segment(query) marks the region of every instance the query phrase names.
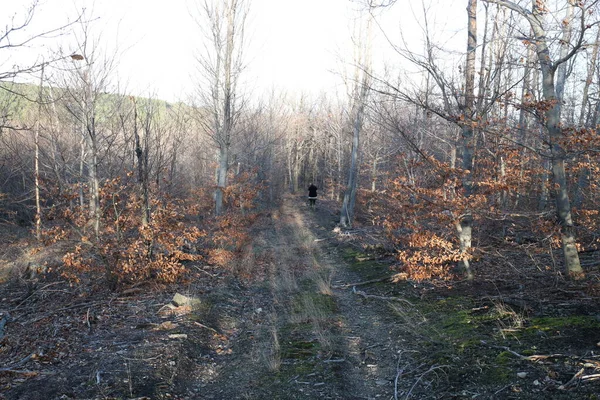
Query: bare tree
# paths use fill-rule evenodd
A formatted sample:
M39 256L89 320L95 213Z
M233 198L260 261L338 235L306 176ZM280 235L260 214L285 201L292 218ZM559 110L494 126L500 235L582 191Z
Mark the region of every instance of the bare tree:
M359 158L360 146L360 136L364 121L366 104L370 89L371 79L371 19L369 14L365 28L360 30L360 37L355 44L355 67L350 99L351 105L351 110L349 114L352 128L352 144L350 168L348 172L348 181L342 205L340 217L340 225L349 228L352 224L358 186Z
M89 187L89 212L95 236L99 238L101 220L99 163L100 143L102 132L100 120L108 117L108 112L103 113L102 117L98 118L98 112L101 97L109 90L110 80L116 64L116 55L102 54L98 43L99 37L93 38L91 22L84 19L80 24L80 30L75 34L76 46L76 51L71 57L71 62L67 70L70 74L64 85L66 87L65 106L81 130L80 176L82 179L86 168ZM83 182L80 182L80 200L83 207Z
M0 28L0 51L6 54L31 46L67 33L67 28L80 21L82 16L80 15L73 21L68 21L54 28L33 32L28 31L33 27L35 29L35 21L41 0L34 0L25 8L22 13L11 16L9 21L2 24L3 28ZM63 58L60 54L45 60L42 56L23 65L19 63L4 67L4 63L0 63L0 81L7 81L24 74L33 73L38 71L44 66Z
M207 43L198 58L199 68L201 75L202 81L199 85L199 93L203 103L201 107L208 107L210 116L205 126L209 135L218 147L217 187L215 193L215 211L218 216L223 213L223 195L228 181L227 176L229 168L231 143L240 110L239 80L242 70L242 54L244 47L244 35L248 6L247 0L205 0L198 2L196 21L203 33ZM200 118L204 120L203 114Z
M562 66L573 58L580 50L584 44L586 31L594 25L587 22L586 18L591 8L596 6L597 0L587 4L568 0L567 18L562 25L571 25L571 19L578 21L578 29L573 39L571 26L564 26L561 48L558 56L553 55L550 48L552 41L546 27L545 20L549 10L545 1L540 0L532 2L532 9L529 10L515 2L507 0L483 0L490 3L494 3L512 10L526 20L531 28L533 36L531 40L535 45L538 61L542 74L542 87L544 103L542 123L547 131L553 180L555 185L556 206L560 224L563 252L567 271L569 275L576 278L583 275L576 244L565 164L567 153L561 142L561 97L564 86L565 72ZM574 9L578 10L576 17L571 17Z
M37 115L33 123L27 128L33 133L34 151L34 172L35 216L36 236L39 241L41 237L42 205L41 191L42 187L40 176L40 146L41 128L40 121L43 101L42 90L44 82L44 68L62 58L59 54L42 54L46 52L41 50L39 55L32 59L22 58L23 50L47 44L47 41L66 34L70 25L79 20L79 16L72 22L66 20L63 24L57 23L54 28L36 29L40 4L39 0L34 0L28 5L19 5L19 11L12 15L7 15L0 29L0 51L2 58L0 65L0 89L3 100L0 105L0 128L4 128L20 122L14 115L18 110L22 110L21 106L15 107L19 98L35 103L37 102ZM30 94L25 87L13 84L13 80L28 75L30 76L40 72L40 81L37 95ZM13 126L11 127L20 129L24 127Z

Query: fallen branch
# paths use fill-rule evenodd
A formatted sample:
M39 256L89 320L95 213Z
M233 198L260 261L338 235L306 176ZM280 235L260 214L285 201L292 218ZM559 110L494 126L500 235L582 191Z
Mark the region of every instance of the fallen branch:
M10 311L13 312L17 310L25 303L31 298L38 293L41 292L45 291L48 287L59 284L64 283L64 281L56 281L58 282L53 282L44 286L43 287L38 289L34 287L30 288L30 292Z
M36 353L32 353L16 363L10 367L0 368L0 373L5 372L19 373L24 374L29 374L34 373L36 372L25 370L21 370L15 369L23 365L29 361L35 354Z
M564 358L568 359L577 360L582 363L584 368L593 368L597 369L600 368L600 362L596 361L597 360L583 359L578 356L573 355L561 354L539 355L535 355L525 356L518 353L505 346L500 346L492 345L481 339L481 343L489 347L503 350L513 355L521 360L528 361L536 362L543 361L550 359L555 359ZM593 377L595 375L589 375Z
M399 301L404 302L414 307L414 305L409 301L405 299L397 297L383 296L374 295L370 295L366 293L363 291L357 291L354 286L353 289L353 293L354 293L367 299L371 298L374 299L389 301Z
M537 355L525 356L518 353L505 346L500 346L492 345L483 340L479 341L488 347L500 349L508 352L522 360L531 361L539 361L554 358L577 358L577 357L561 354L541 355Z
M580 380L584 373L585 372L585 368L581 368L567 383L558 387L559 390L566 390L576 385L576 383Z
M345 288L355 286L359 286L366 285L374 283L384 282L389 280L393 277L389 276L388 276L380 278L354 283L345 284L341 285L333 286L334 289Z
M219 278L219 275L217 274L213 274L197 266L195 268L200 272L206 274L212 278Z
M447 365L434 365L429 368L429 369L419 376L407 394L404 400L409 399L410 395L411 396L412 392L419 382L428 374L438 369L450 367Z
M196 321L194 321L194 324L206 329L207 329L217 334L219 334L219 332L214 329L210 327L200 323Z
M600 374L593 374L589 375L581 376L580 380L581 379L583 381L588 381L600 379Z
M394 400L398 400L398 384L400 376L404 373L404 368L400 368L400 366L401 354L399 354L397 362L396 369L397 372L394 381Z
M313 240L313 242L319 242L332 239L336 237L334 236L331 237L319 238Z

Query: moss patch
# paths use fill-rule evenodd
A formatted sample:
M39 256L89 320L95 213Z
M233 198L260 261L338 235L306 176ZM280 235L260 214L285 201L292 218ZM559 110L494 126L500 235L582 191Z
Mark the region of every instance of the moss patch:
M283 359L287 359L302 360L310 359L318 354L320 348L320 344L314 340L310 341L302 340L292 340L286 341L281 345L281 355Z
M307 314L310 318L310 314L318 314L314 317L326 317L337 312L337 306L333 297L323 294L315 292L303 292L294 297L292 304L292 312L295 314Z
M596 316L573 315L568 316L556 317L546 317L530 318L527 330L533 330L548 331L568 329L600 329L600 321Z
M361 252L350 248L346 248L343 253L343 257L352 271L359 274L363 280L377 279L387 275L391 275L387 264L379 262L375 259L373 255L365 252Z

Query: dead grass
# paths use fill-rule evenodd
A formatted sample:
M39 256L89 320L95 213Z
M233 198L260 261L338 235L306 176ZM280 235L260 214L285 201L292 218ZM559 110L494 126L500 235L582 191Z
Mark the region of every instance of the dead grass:
M507 339L507 336L523 328L527 319L525 313L522 311L517 313L512 307L508 306L501 300L494 300L492 313L497 315L496 323L499 331L503 339Z
M281 347L279 339L279 334L277 325L276 316L272 314L271 318L271 322L269 325L270 339L269 344L266 348L263 354L263 358L267 367L269 371L274 372L280 371L281 363Z
M320 294L328 296L332 296L333 294L332 288L331 285L332 276L332 272L331 272L325 277L318 275L315 279L315 283L317 288L317 292Z
M426 316L421 313L418 309L412 306L402 304L388 303L389 306L392 312L399 320L398 329L415 336L422 335L427 331L422 327L429 326L429 322Z
M278 270L275 276L271 277L270 283L272 291L279 297L285 297L290 294L294 293L298 291L298 283L294 271L286 267L283 267Z

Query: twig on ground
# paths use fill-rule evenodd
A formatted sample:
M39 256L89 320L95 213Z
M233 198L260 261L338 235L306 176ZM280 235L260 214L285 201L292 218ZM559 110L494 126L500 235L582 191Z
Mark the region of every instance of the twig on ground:
M38 293L41 292L45 291L48 287L59 284L64 283L64 281L57 281L48 284L38 289L33 289L29 295L28 295L19 302L12 310L13 312L17 310L31 298Z
M581 379L585 371L585 368L581 368L567 383L558 387L559 390L566 390L576 385Z
M508 352L512 354L518 358L522 360L531 361L540 361L555 358L567 358L578 359L579 357L569 355L561 354L539 355L524 356L516 352L505 346L500 346L492 345L481 339L481 343L489 347L494 348L500 349Z
M89 307L86 313L86 319L85 317L86 326L87 324L89 330L91 331L92 328L90 320L90 309Z
M204 273L211 277L212 278L219 278L219 275L217 274L213 274L197 266L194 267L199 271L199 272Z
M120 356L123 360L130 361L141 361L146 362L158 359L164 356L164 354L160 354L158 355L153 357L145 358L131 358L125 357L121 355Z
M336 359L324 360L323 363L339 363L344 362L347 360L344 358L340 358L342 359Z
M351 287L354 286L368 285L369 284L382 282L387 281L391 279L391 276L387 276L381 278L375 279L354 283L345 284L341 285L333 286L334 289Z
M505 385L505 386L501 388L494 393L494 395L496 395L503 391L511 386L512 385Z
M217 334L219 334L219 332L214 329L210 327L200 323L196 321L194 321L194 324L206 329L207 329Z
M35 373L32 371L24 370L20 370L14 369L23 365L29 361L35 354L36 353L31 353L31 354L25 357L10 367L0 368L0 373L3 372L21 373L24 374Z
M405 400L409 399L414 389L418 384L426 375L439 369L449 367L448 365L436 365L432 366L426 371L419 376L407 394L405 398Z
M404 368L401 369L399 366L401 358L402 357L400 357L402 353L401 352L398 356L397 364L396 369L397 373L394 382L394 400L398 400L398 382L400 377L403 373L404 372Z
M581 376L580 380L581 379L583 381L588 381L600 379L600 374L593 374L589 375Z
M319 242L331 239L334 239L335 237L334 235L333 237L329 237L317 239L314 239L313 242Z

